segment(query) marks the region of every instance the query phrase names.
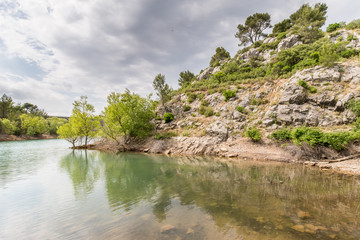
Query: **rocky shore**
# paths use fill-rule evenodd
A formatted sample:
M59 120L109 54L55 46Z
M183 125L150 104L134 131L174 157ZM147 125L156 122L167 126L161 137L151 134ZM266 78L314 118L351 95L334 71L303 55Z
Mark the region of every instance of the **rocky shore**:
M0 134L0 142L9 141L18 141L33 140L50 139L55 139L58 137L54 135L46 135L34 136L30 136L24 135L18 136L14 135Z

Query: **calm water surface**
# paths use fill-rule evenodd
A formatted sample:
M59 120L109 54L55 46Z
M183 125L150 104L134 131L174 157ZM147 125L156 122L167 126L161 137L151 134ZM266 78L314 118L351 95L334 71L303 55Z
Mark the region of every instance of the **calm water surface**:
M68 149L69 144L61 140L43 140L39 141L11 142L0 143L0 239L198 239L360 239L360 182L358 178L326 173L289 164L249 162L227 162L217 159L189 157L173 158L139 154L111 154L94 151L73 151Z

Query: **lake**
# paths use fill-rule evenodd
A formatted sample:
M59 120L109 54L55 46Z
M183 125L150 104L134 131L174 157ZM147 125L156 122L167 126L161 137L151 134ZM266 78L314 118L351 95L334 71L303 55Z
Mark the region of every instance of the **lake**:
M360 239L360 178L320 171L298 165L219 159L204 157L172 157L131 153L115 154L81 150L73 151L68 148L69 144L62 140L36 140L38 141L0 142L0 239L177 239L334 239Z

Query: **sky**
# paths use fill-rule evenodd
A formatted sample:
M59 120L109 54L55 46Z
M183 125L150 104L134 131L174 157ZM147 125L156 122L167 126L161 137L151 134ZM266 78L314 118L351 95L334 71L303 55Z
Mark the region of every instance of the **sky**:
M243 24L247 17L257 12L270 14L273 25L286 18L304 3L314 4L319 1L285 0L113 0L0 0L0 95L5 94L11 97L17 103L31 102L53 116L70 116L73 102L83 96L88 96L88 102L94 105L98 114L106 105L106 98L112 92L124 92L126 88L143 96L153 93L152 82L158 73L165 75L166 80L173 89L178 88L179 73L188 70L196 74L209 65L210 59L216 48L222 46L234 56L239 49L238 40L234 37L238 24ZM360 1L348 0L323 1L328 7L328 16L326 24L343 21L347 22L359 18Z

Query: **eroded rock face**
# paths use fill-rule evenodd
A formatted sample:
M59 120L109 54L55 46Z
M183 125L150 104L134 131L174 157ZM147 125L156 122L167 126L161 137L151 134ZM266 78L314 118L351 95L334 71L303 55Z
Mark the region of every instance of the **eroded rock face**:
M290 83L284 86L284 90L282 91L280 101L279 99L279 104L288 104L286 103L295 104L301 104L307 101L307 92L304 90L305 89L297 84L292 83L294 82L290 82Z
M278 45L277 51L279 52L279 51L296 46L302 44L302 41L301 41L299 36L297 35L292 35L286 38L282 39Z
M209 135L214 136L219 138L223 141L226 141L228 137L229 132L228 128L224 122L219 120L218 120L209 125L209 127L205 129Z
M208 78L209 75L212 74L212 73L214 69L213 67L209 67L205 69L204 69L202 73L201 72L197 78L199 82L200 81Z

